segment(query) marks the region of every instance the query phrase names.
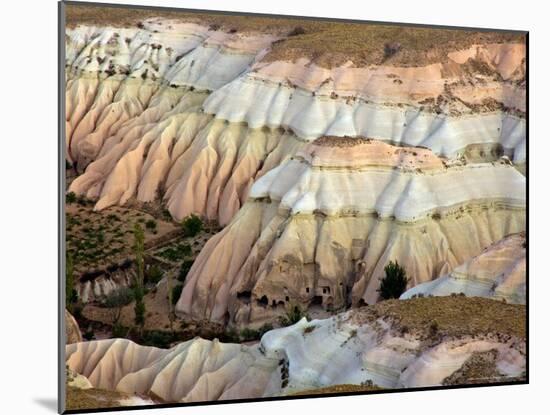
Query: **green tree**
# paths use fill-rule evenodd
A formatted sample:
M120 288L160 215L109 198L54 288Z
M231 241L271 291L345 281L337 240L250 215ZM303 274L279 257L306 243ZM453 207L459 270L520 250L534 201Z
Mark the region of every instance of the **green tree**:
M145 222L145 225L148 230L155 230L157 227L157 222L154 220L150 219Z
M147 283L153 284L157 284L162 278L164 274L164 273L160 267L156 265L153 265L149 266L145 273L145 279Z
M76 202L77 198L76 194L73 192L68 192L66 195L66 204L71 204L75 202Z
M197 216L193 214L185 218L182 222L182 226L185 236L192 237L196 236L203 228L203 223L201 219Z
M173 305L177 304L178 301L181 295L183 287L183 285L179 284L173 287L171 291L171 304Z
M66 258L66 285L65 289L66 295L66 306L69 312L73 313L73 305L77 300L78 295L74 287L74 262L72 254L67 253Z
M168 316L170 324L170 328L173 335L174 333L174 328L173 323L174 325L175 316L174 307L175 303L173 299L173 285L174 275L172 271L171 271L167 273L166 284L167 284L168 298L168 305L169 309Z
M136 266L136 277L133 289L133 293L135 301L134 309L135 315L135 324L140 327L140 334L142 333L145 321L145 316L146 308L143 300L144 298L144 232L142 227L137 222L134 226L134 250Z
M181 264L180 269L178 275L178 279L180 282L184 282L194 262L193 260L186 260Z
M378 290L381 298L385 300L390 299L397 299L403 294L406 289L409 280L407 278L405 269L399 265L397 261L390 261L384 269L385 271L385 276L381 280L380 287Z

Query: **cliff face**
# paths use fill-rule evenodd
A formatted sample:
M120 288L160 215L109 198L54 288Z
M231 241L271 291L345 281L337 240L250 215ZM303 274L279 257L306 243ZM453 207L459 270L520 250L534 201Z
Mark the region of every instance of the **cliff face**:
M521 165L525 160L525 87L524 83L525 49L522 43L481 44L450 52L439 62L404 66L387 61L359 66L350 61L326 68L301 57L290 61L276 60L279 41L288 37L279 33L229 33L212 26L151 18L134 28L80 26L67 30L67 94L67 157L83 174L72 183L70 190L97 200L96 208L100 209L136 198L142 202L163 198L174 218L180 219L193 212L227 224L246 200L251 184L270 170L286 161L308 142L323 135L364 136L395 143L428 147L437 155L448 157L464 156L475 160L494 160L504 153Z
M406 270L412 286L443 275L507 234L523 230L525 226L525 179L516 169L505 163L448 166L430 150L419 148L399 148L378 141L326 137L308 145L291 159L263 176L252 186L248 201L228 226L206 244L191 270L176 310L197 317L243 324L264 322L283 312L295 302L305 307L321 307L327 310L341 309L351 304L377 302L379 281L389 260L397 260Z
M524 307L482 299L470 299L463 297L449 297L386 302L382 305L357 309L323 320L301 321L291 326L270 331L257 344L248 346L196 339L182 343L169 350L140 346L122 338L67 345L67 363L71 369L87 377L94 387L132 394L155 396L165 402L181 402L252 398L283 395L341 384L372 384L385 388L401 388L435 386L449 383L467 373L471 359L485 359L484 370L469 376L465 383L500 381L521 378L525 371ZM433 321L431 326L425 325L425 317Z
M293 302L324 312L377 301L379 280L388 261L397 259L411 278L410 287L446 274L507 235L525 230L525 179L521 173L526 157L525 94L525 44L518 40L456 32L449 43L445 30L437 32L442 47L436 47L411 28L412 40L401 33L404 41L387 54L387 28L365 28L365 42L379 42L368 50L335 51L318 39L315 25L291 33L257 25L252 29L238 30L200 19L150 17L135 26L120 27L81 25L66 30L67 86L66 94L67 158L80 174L68 189L93 199L97 210L135 200L146 202L160 199L177 221L193 213L220 223L225 229L211 239L193 266L176 308L179 315L243 325L272 321ZM340 39L337 25L327 29L331 39Z

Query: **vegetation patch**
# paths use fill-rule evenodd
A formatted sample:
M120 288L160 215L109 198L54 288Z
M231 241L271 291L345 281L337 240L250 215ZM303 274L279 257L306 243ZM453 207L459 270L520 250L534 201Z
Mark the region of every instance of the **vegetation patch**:
M378 290L380 296L382 300L393 299L397 299L405 292L408 282L404 268L399 265L397 261L390 261L384 269L385 271L385 276L380 281L380 287Z
M130 396L120 392L108 390L92 388L90 389L82 389L71 386L67 386L66 391L66 408L71 410L86 409L109 408L119 407L122 406L121 401L130 398Z
M487 335L491 334L509 336L524 339L526 335L526 305L514 304L508 304L504 302L480 297L457 296L412 298L408 300L391 300L383 301L374 305L362 307L351 314L351 320L357 324L372 323L379 319L383 319L391 323L396 330L414 333L421 338L429 339L436 335L457 338L465 336Z
M279 322L281 326L289 326L295 324L305 317L309 321L309 315L302 309L300 305L296 304L290 304L287 309L285 314L279 318Z

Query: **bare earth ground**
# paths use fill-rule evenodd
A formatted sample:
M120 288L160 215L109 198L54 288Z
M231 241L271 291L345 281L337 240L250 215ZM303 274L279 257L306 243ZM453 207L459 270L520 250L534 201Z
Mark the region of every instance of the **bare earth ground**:
M66 204L66 231L67 253L73 256L76 273L86 271L122 261L132 255L134 239L134 225L138 224L144 229L146 245L178 229L178 225L172 222L156 218L146 212L124 207L111 207L99 212L93 211L93 202L87 201ZM154 224L154 228L148 228L146 223Z

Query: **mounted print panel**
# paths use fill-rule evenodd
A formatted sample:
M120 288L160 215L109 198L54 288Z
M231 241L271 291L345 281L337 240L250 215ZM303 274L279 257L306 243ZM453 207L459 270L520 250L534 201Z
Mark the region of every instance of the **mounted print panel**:
M527 32L438 27L416 25L62 2L60 52L63 201L61 334L60 410L68 412L266 399L272 400L480 385L526 383L527 217Z

